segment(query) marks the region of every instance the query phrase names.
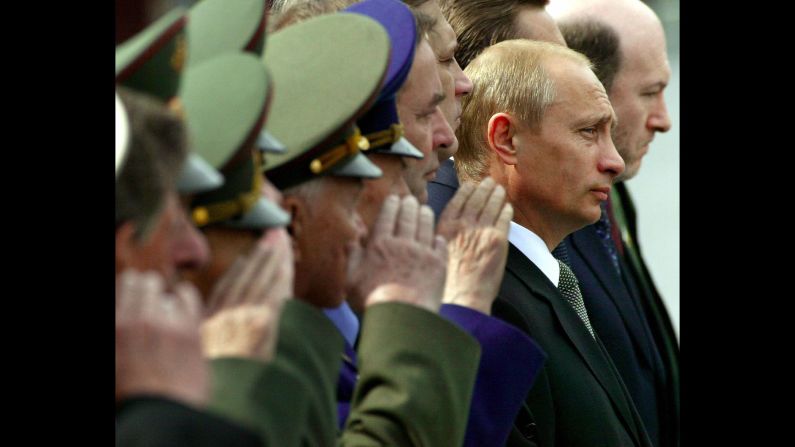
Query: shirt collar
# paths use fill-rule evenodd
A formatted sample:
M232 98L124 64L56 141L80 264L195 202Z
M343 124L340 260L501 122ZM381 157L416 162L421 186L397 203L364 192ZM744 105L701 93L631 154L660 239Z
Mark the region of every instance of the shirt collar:
M536 265L553 284L557 287L559 282L560 268L558 262L550 252L544 241L540 237L530 230L512 221L510 225L508 240L528 258L532 263Z
M357 316L352 310L346 301L345 301L337 308L324 308L323 311L325 315L329 318L338 329L350 346L354 346L360 327L360 323Z

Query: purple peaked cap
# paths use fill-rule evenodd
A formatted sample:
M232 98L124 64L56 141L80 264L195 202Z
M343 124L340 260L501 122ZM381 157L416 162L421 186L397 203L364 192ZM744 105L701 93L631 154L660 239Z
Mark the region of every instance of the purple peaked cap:
M378 99L366 114L357 121L362 134L369 138L372 152L419 158L424 158L421 152L403 137L396 106L396 95L408 76L414 58L416 38L416 26L414 17L411 11L401 0L365 0L342 10L368 16L381 24L388 33L391 44L390 60Z

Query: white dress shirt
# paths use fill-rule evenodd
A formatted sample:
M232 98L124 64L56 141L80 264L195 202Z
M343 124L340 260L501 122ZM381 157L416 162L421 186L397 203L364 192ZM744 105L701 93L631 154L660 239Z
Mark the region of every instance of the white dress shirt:
M552 283L557 287L559 282L560 268L557 260L551 253L543 240L537 235L530 230L512 221L510 227L508 238L509 242L522 252L533 264L537 266Z

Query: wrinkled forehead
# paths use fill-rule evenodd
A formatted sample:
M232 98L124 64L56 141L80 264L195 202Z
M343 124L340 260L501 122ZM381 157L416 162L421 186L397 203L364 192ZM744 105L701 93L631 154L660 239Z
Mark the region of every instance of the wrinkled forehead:
M602 109L605 113L612 114L612 108L606 90L592 70L582 63L565 58L558 57L551 63L545 63L545 67L548 71L555 87L556 94L551 106L567 104L588 104Z
M447 50L449 51L454 50L457 45L457 37L452 27L446 19L442 15L437 21L430 36L431 42L435 50L439 47L443 50Z
M432 30L428 35L432 48L437 54L441 52L449 52L454 51L457 44L457 38L454 30L441 11L438 4L435 0L431 0L426 2L417 9L422 12L435 19L436 22Z

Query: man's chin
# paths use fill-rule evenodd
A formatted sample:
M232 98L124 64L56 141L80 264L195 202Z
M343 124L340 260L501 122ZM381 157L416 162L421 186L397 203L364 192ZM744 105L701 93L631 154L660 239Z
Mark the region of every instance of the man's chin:
M630 165L626 165L624 171L613 181L616 183L629 180L633 178L639 171L641 163L641 159L639 159Z
M421 204L427 203L428 197L427 186L428 182L423 178L421 179L415 179L413 187L410 187L411 193Z
M415 195L415 196L420 204L427 204L428 202L427 182L426 184L426 188L419 195Z

